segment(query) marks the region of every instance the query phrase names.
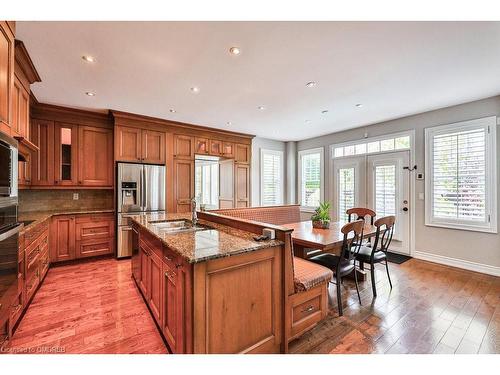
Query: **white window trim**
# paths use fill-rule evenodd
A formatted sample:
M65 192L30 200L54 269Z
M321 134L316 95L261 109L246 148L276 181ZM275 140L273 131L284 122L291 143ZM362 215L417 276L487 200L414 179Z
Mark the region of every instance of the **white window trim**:
M298 197L301 205L300 210L304 212L314 212L317 207L313 207L303 206L301 201L302 197L302 157L306 155L320 153L320 201L323 202L324 200L324 148L322 147L312 149L302 150L298 152Z
M263 185L264 181L263 177L264 171L264 164L263 162L264 154L269 154L278 155L281 161L280 164L280 174L279 193L279 197L280 201L275 204L278 205L283 205L284 199L284 152L277 150L261 149L260 160L260 205L263 206L263 192L264 188Z
M425 225L430 226L466 230L490 233L497 233L497 181L496 148L496 132L497 120L495 115L489 117L438 126L425 129L425 171L427 177L425 181ZM452 131L461 131L475 128L482 127L487 131L486 144L486 179L485 183L486 189L486 215L490 215L490 222L485 224L481 223L475 224L469 221L450 220L434 218L432 214L433 190L432 171L432 160L431 156L433 152L431 139L435 135Z

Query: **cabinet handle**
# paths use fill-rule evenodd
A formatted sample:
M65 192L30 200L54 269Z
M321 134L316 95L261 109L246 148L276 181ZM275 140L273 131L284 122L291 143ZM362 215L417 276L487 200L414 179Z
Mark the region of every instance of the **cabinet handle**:
M312 305L309 306L303 310L301 311L304 312L309 312L314 310L314 306Z
M166 256L164 256L166 260L171 261L172 261L172 258L169 257L165 255Z
M55 180L55 184L58 184L58 180Z

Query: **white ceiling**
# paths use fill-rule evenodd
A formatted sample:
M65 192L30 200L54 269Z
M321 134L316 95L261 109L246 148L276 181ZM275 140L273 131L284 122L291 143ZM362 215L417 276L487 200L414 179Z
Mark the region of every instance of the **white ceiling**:
M248 133L280 140L299 140L500 94L500 22L18 22L17 37L24 41L43 81L33 86L33 91L40 102L92 109L112 109ZM239 46L243 52L238 56L228 54L230 46ZM80 58L87 54L94 56L97 62L90 64ZM189 89L194 86L200 87L200 92L194 95ZM314 88L308 88L304 85L310 81L318 82ZM94 97L85 96L86 91L96 92ZM257 110L262 104L266 110ZM178 112L169 113L172 107Z

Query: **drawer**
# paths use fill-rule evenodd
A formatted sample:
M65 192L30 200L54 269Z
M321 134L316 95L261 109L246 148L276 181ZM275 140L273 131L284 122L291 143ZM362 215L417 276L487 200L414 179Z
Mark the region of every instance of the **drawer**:
M169 248L167 247L163 247L163 255L162 260L171 268L174 273L177 268L177 267L181 262L180 256L175 252Z
M114 254L114 239L101 239L103 240L79 241L76 244L76 254L77 258L82 258L95 256L109 254Z
M140 233L140 240L146 243L147 246L159 256L161 257L162 255L162 250L163 245L161 241L159 239L143 230L141 230Z
M76 224L83 223L99 222L106 221L114 221L114 213L103 213L99 214L91 214L77 215L75 220Z
M292 320L294 324L310 316L315 314L319 311L321 311L321 295L317 295L312 298L293 307L293 313Z
M100 221L92 221L90 222L76 223L76 241L82 241L97 238L112 238L114 235L114 220L102 220Z
M47 222L44 222L37 225L35 226L37 227L32 228L24 234L24 242L26 246L28 246L40 236L44 231L48 231L48 226Z
M26 262L25 260L26 266L26 272L29 274L36 265L38 262L40 254L40 246L37 246L28 253L26 255Z
M24 304L23 297L23 293L19 293L13 302L11 306L10 317L10 327L14 327L14 326L17 322L23 311Z
M26 283L26 301L30 300L39 284L40 280L39 275L39 269L37 269L34 274L30 277Z
M30 256L33 251L37 251L38 248L46 246L48 246L48 228L47 231L42 232L39 236L29 243L27 241L26 244L25 253L27 258L25 259L29 259Z
M49 268L50 262L48 247L47 249L41 252L39 263L40 271L40 280L42 280L46 274Z

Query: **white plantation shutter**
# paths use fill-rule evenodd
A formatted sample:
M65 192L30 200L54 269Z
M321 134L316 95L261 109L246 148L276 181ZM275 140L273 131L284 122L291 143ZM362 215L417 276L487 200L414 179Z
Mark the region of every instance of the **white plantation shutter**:
M318 207L322 198L321 199L322 175L322 157L323 159L322 151L303 151L300 157L300 183L301 205L305 207L314 208Z
M283 191L282 187L283 183L283 173L282 168L283 162L282 157L283 153L279 151L262 150L261 157L261 205L265 206L272 205L281 205L283 202Z
M340 168L338 171L338 186L339 191L338 196L338 216L341 221L347 221L348 219L347 210L355 206L355 168Z
M382 165L375 167L375 209L377 216L382 217L391 215L395 215L396 211L395 209L396 203L396 165Z
M430 216L427 223L446 223L471 229L491 231L496 229L496 208L494 204L496 192L495 168L495 159L492 155L495 140L492 134L492 127L496 126L496 120L491 124L483 119L460 124L453 126L438 127L435 131L429 130L427 135L428 159L431 174L428 189L429 206Z

